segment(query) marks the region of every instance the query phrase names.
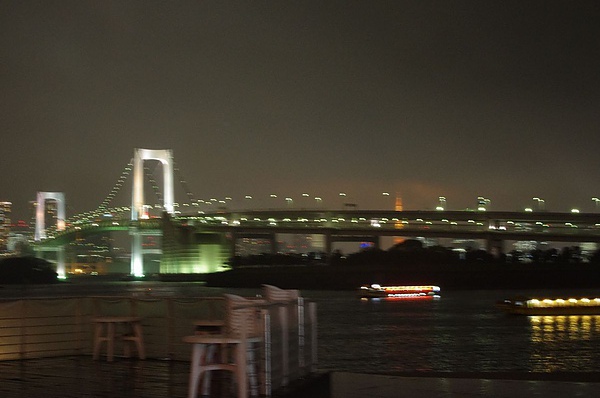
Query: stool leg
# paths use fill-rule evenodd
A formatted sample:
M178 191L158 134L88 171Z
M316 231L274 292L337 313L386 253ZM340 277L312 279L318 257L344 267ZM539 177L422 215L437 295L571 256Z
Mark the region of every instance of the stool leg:
M126 358L131 358L131 354L133 343L132 337L133 338L135 338L135 335L133 329L130 325L127 325L128 329L123 336L121 340L122 340L124 356Z
M250 396L254 397L258 396L257 369L255 355L255 349L254 344L250 343L248 345L248 377L250 385Z
M102 331L103 327L102 323L98 322L95 326L94 341L93 359L98 360L99 358L102 341Z
M200 381L202 374L202 358L204 354L204 344L193 344L192 351L191 363L190 368L190 373L188 393L188 398L196 398L198 393L198 389Z
M141 323L137 322L136 321L133 325L133 331L136 338L135 341L138 353L140 359L144 360L146 357L145 348L143 339L143 335Z
M129 340L123 340L124 356L126 358L131 358L131 346L133 345L133 341Z
M205 350L203 361L202 365L209 365L215 362L214 357L216 349L216 344L209 344ZM211 371L204 371L201 377L202 383L202 395L207 397L210 393L211 377Z
M114 351L115 329L115 324L111 322L107 324L108 331L107 334L108 341L107 339L107 361L112 362L114 358Z
M247 343L244 339L242 342L236 345L235 362L236 360L236 370L238 394L238 398L248 398L247 363Z

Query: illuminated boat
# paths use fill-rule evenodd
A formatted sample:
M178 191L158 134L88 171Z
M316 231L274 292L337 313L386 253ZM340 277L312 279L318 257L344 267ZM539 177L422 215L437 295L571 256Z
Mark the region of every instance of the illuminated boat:
M428 297L432 298L439 297L440 293L440 289L438 286L430 285L418 285L396 286L382 286L378 284L363 285L359 290L359 298L411 298Z
M510 314L527 315L600 315L600 298L572 297L570 298L522 298L506 299L496 304L498 308Z

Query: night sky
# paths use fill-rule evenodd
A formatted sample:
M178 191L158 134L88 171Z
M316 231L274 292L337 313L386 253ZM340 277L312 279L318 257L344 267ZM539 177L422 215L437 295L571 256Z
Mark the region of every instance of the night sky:
M26 217L27 204L40 191L65 191L69 215L96 208L108 194L132 156L134 148L173 149L175 160L191 191L200 199L232 197L233 207L249 207L241 198L252 194L255 207L285 207L284 197L293 197L295 207L312 207L314 196L323 197L323 208L340 207L343 201L355 203L361 208L392 208L396 193L402 197L405 209L433 209L439 195L446 195L449 209L474 208L479 195L492 199L491 210L520 210L533 204L532 197L542 197L550 211L594 210L593 196L600 196L600 6L597 1L425 1L80 1L0 1L0 162L0 200L13 202L15 217ZM132 185L129 178L120 204L129 205ZM180 189L176 199L185 200Z

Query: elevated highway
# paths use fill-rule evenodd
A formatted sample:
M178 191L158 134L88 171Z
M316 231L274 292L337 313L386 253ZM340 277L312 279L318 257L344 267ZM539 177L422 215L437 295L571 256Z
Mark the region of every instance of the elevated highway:
M125 219L112 219L108 220L96 221L95 220L67 226L64 230L58 231L52 229L48 230L48 238L35 242L34 247L46 248L60 246L76 240L77 237L95 235L102 233L114 231L133 231L131 230L141 231L143 235L151 235L158 236L162 235L162 223L160 219L139 220L133 221Z
M303 210L269 210L267 211L221 212L196 216L181 217L186 223L193 224L204 230L228 232L238 238L264 236L283 233L294 234L322 234L326 236L327 248L331 249L331 243L338 241L370 241L377 242L379 237L390 236L465 239L478 239L487 241L488 247L501 247L503 241L512 240L523 240L567 242L600 242L600 214L583 213L519 212L430 211L335 210L329 211Z
M235 242L242 238L262 238L272 242L272 250L277 251L277 234L318 234L324 236L325 252L331 252L333 243L347 241L372 242L378 247L381 237L388 236L484 240L488 250L503 252L504 241L583 242L600 242L600 214L584 213L437 211L336 210L293 210L269 210L225 211L188 215L166 216L132 221L125 215L114 214L108 219L90 219L69 223L64 231L48 231L48 238L36 243L38 249L51 251L81 236L91 235L111 231L128 231L136 236L162 235L162 249L161 272L180 273L214 272L222 268L223 263L235 253Z

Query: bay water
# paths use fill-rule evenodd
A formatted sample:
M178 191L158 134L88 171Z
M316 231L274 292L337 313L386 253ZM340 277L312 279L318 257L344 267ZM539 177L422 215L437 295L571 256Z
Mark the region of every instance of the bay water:
M508 315L495 308L496 301L516 295L537 297L600 296L600 292L588 291L515 291L486 290L446 291L442 289L441 298L430 300L361 300L354 291L301 291L304 298L317 302L318 330L318 369L325 370L368 373L435 372L600 372L600 316L524 316ZM3 287L0 291L1 298L112 295L177 296L221 296L224 292L253 297L260 293L260 289L242 289L208 288L199 283L139 282L107 282L86 284L75 282L53 286Z

